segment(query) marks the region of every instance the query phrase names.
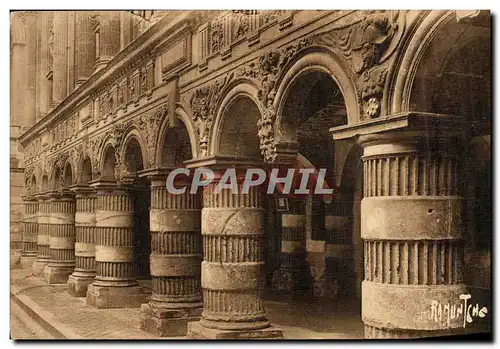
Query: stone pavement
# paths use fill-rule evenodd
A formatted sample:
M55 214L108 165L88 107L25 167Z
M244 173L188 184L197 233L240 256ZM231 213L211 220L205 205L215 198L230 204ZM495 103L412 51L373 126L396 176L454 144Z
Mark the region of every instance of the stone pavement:
M106 339L159 339L159 338L139 329L140 317L140 308L108 309L96 309L86 304L84 298L75 298L66 293L66 285L48 285L42 279L31 276L31 269L11 269L11 299L15 304L11 310L11 334L13 339L30 338ZM293 301L270 295L271 299L265 302L266 309L273 324L283 330L285 338L292 339L358 339L363 338L363 326L361 321L359 308L346 303L334 304L330 302L312 301L306 299ZM22 324L13 314L18 306L44 329L41 334L29 333L34 332L33 325ZM172 337L163 339L184 339L184 337ZM45 336L48 332L51 337Z

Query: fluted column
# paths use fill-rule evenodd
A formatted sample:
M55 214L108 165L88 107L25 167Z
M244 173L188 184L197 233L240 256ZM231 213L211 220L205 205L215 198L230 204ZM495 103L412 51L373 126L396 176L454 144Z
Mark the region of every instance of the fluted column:
M92 17L97 13L90 11L75 11L75 71L76 87L77 87L87 80L93 73L96 56L96 45L95 41L96 37L93 27L94 23Z
M23 226L23 250L21 256L23 264L31 265L34 261L37 255L37 234L38 226L37 221L38 207L38 203L34 197L23 196L24 205Z
M307 271L306 250L306 233L305 202L302 200L296 200L289 199L290 211L281 215L282 227L280 255L280 268L274 272L272 283L275 290L291 292L304 291L307 289L307 280L306 275Z
M167 191L166 184L167 172L162 170L153 170L148 173L151 183L151 199L150 220L151 242L150 268L152 277L153 291L150 302L141 306L141 328L158 336L178 336L185 335L187 330L187 322L199 320L202 308L201 277L202 244L200 230L201 218L200 197L196 194L190 194L188 182L176 182L175 187L188 186L184 194L174 194Z
M68 11L54 11L53 26L54 40L53 49L53 78L52 101L52 106L55 107L65 99L67 95L67 89L68 57L67 53L68 39Z
M452 311L463 304L460 294L467 294L463 281L462 198L458 193L460 166L457 159L460 144L429 138L428 132L400 132L362 136L358 139L363 148L364 197L361 203L361 232L364 243L365 278L362 285L362 316L365 327L365 338L404 338L445 335L463 327L466 308L459 312ZM452 316L441 311L446 304Z
M73 274L68 277L68 293L76 297L85 297L87 292L87 288L93 281L96 275L95 270L95 208L96 198L93 190L85 186L74 186L70 188L76 194L75 231L75 268Z
M50 234L49 248L50 252L50 260L43 272L43 277L46 282L50 284L61 284L66 283L75 266L75 256L74 252L75 236L75 202L74 198L69 192L65 191L61 192L57 191L53 191L48 193L51 198L50 203L50 211L51 211L49 228Z
M98 70L104 67L120 50L120 11L100 11L99 14L98 40L97 44L98 50L96 57L96 64L95 69Z
M91 187L96 189L95 224L95 249L96 277L92 284L88 286L86 303L98 308L115 308L138 307L149 298L148 294L138 284L135 278L135 270L133 260L133 225L134 221L133 198L125 187L118 186L116 182L100 181L94 181L89 183Z
M271 326L263 306L262 292L264 285L264 255L263 196L261 187L250 187L248 194L241 194L244 175L244 167L238 175L238 194L229 189L224 189L216 194L215 189L228 163L221 168L214 167L216 173L214 182L203 189L202 227L203 249L202 276L203 302L204 307L200 321L188 323L187 338L210 338L214 339L231 338L282 338L282 331Z
M36 85L40 84L40 96L39 100L40 118L43 118L48 112L51 106L52 96L52 80L47 77L52 70L52 55L50 51L49 42L50 33L52 29L53 11L41 11L40 14L39 28L40 32L40 46L39 50L40 58L40 68L39 81Z
M34 276L41 277L44 269L50 259L50 229L51 205L48 196L44 193L37 194L38 206L38 212L37 221L38 225L37 248L37 256L32 268L32 273Z

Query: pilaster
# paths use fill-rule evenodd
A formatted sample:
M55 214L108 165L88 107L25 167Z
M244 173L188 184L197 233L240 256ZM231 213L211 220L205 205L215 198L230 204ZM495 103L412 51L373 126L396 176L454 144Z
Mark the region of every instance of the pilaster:
M92 17L96 14L91 11L75 11L75 76L76 82L75 87L77 87L87 80L93 73L96 56L96 42L95 44L96 36L93 27L93 21Z
M52 80L53 78L52 99L52 107L55 107L65 99L67 94L68 56L67 52L68 40L68 11L55 11L53 18L53 31L54 35L53 54L53 73Z

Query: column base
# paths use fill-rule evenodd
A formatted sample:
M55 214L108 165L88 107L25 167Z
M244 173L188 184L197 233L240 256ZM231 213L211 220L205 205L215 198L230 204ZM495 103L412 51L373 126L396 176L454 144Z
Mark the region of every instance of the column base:
M72 273L74 269L74 266L68 267L70 266L54 266L46 265L43 271L43 279L49 284L63 284L67 283L69 277Z
M364 324L364 339L413 339L424 338L441 337L479 333L485 333L490 331L485 329L479 330L476 328L461 328L441 330L417 330L395 329L380 328Z
M21 268L21 254L22 254L21 250L17 249L11 249L10 252L10 268Z
M138 285L132 286L115 286L117 287L109 286L97 286L92 284L87 287L86 302L87 304L99 309L120 308L129 308L140 307L142 303L148 302L151 294L145 289Z
M201 325L200 322L190 322L187 326L187 332L186 337L189 339L284 339L282 330L272 326L264 329L254 330L243 330L239 331L233 330L223 330L206 328Z
M273 274L272 282L272 287L274 290L293 293L296 294L302 294L307 291L306 283L306 274L305 270L296 270L292 271L282 268L278 268Z
M37 259L33 262L32 267L32 275L38 277L42 277L45 266L48 264L49 260L47 259Z
M89 285L93 282L95 277L84 277L80 276L70 275L68 278L67 287L68 285L67 290L69 294L75 297L86 297L87 293L87 289Z
M199 321L200 319L203 308L181 309L162 309L151 307L151 304L141 304L141 321L140 328L150 333L160 337L181 336L185 336L187 332L187 326L189 322Z
M340 283L336 280L334 276L327 273L325 273L319 278L313 279L313 286L312 284L313 291L313 295L318 298L337 299L339 295L340 287Z
M33 264L36 259L36 253L34 254L29 253L26 254L22 253L21 258L21 264L22 268L31 268Z

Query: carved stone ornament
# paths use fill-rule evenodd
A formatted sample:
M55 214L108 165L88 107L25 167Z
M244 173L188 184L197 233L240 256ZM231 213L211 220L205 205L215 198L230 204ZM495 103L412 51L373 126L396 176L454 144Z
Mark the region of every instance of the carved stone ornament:
M233 31L234 35L233 40L236 40L246 35L250 28L250 16L253 12L249 10L244 11L243 9L239 11L233 11L232 19L233 27Z
M125 123L120 123L113 125L110 131L110 143L113 147L115 152L116 165L115 166L115 178L118 183L122 183L124 178L128 173L125 165L121 155L122 153L122 147L126 129L130 126L130 122Z
M27 191L28 196L29 196L33 195L36 191L36 188L33 188L32 185L32 177L34 172L34 168L33 166L29 166L27 167L26 167L24 172L25 182L25 187Z
M381 112L381 102L388 69L387 61L394 51L402 36L404 28L404 14L399 11L388 11L370 10L353 22L316 35L315 42L322 45L329 46L341 52L350 63L355 77L362 109L362 114L365 119L377 118Z
M244 76L256 79L260 82L259 99L261 107L264 111L258 121L258 133L260 141L260 149L265 161L271 163L275 161L276 157L276 146L275 131L276 111L273 106L276 93L276 85L278 78L282 73L285 68L300 51L313 43L312 37L308 37L300 40L281 49L276 51L271 51L259 57L258 63L254 62L245 67L241 68L236 72L236 76Z
M148 156L148 163L151 168L154 165L155 159L155 152L157 143L158 135L160 128L161 124L167 115L168 111L168 107L166 104L158 107L154 113L147 113L143 115L136 121L137 127L145 136L146 143Z
M72 165L73 171L72 185L77 183L78 174L79 175L81 171L80 165L82 161L84 154L84 147L82 143L80 143L73 148L71 152L71 156L70 160Z
M48 47L50 56L53 57L54 38L54 33L53 28L50 28L48 34Z
M101 162L100 155L100 151L103 139L101 138L94 138L87 141L83 141L86 153L90 158L92 165L92 179L98 179L100 175Z
M211 50L212 53L219 51L222 48L224 37L223 25L222 20L218 19L213 22L212 22L210 26Z
M217 79L214 83L205 85L195 90L190 100L190 105L193 115L193 119L197 133L200 157L208 156L208 140L214 117L217 101L219 100L222 89L232 80L233 76L232 73L224 77Z

